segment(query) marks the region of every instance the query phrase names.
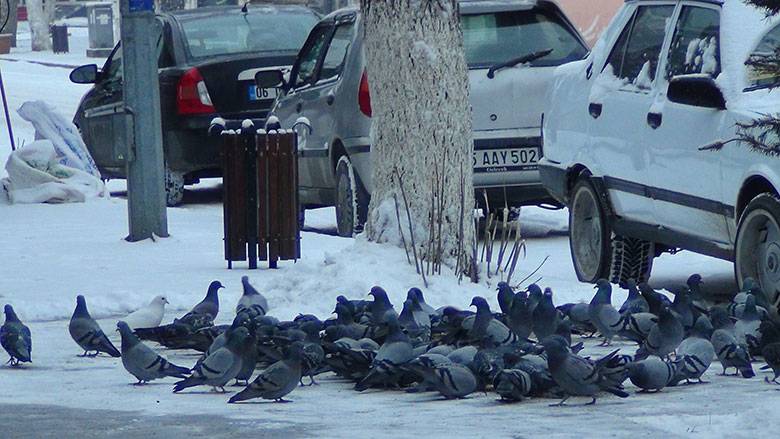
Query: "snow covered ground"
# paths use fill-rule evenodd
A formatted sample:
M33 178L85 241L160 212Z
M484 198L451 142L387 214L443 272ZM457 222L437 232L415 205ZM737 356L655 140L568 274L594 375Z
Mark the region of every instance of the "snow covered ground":
M11 437L56 436L50 428L68 426L66 437L83 430L88 438L105 428L117 436L151 436L146 423L163 420L173 437L234 434L252 430L264 436L395 437L407 435L497 437L553 436L557 437L654 435L716 437L752 437L778 431L780 394L760 377L750 380L716 376L720 367L715 363L705 377L711 384L675 388L653 395L634 395L624 400L606 396L594 407L549 408L550 400L532 400L513 405L497 404L494 394L477 394L464 401L431 401L432 395L409 395L399 392L354 392L349 384L325 376L322 385L298 389L290 397L295 403L226 405L227 396L208 393L171 394L170 380L139 388L127 385L132 381L117 360L104 357L84 359L67 333L67 322L79 293L85 295L91 312L110 333L117 318L164 293L171 303L166 322L201 300L211 279L223 281L221 322L229 322L241 291L240 277L246 274L269 299L273 315L286 320L300 313L313 313L325 318L331 313L337 294L363 298L373 284L385 287L399 308L407 289L422 284L400 249L332 236L335 228L333 209L310 210L302 240L302 261L281 263L279 270L227 270L222 255L222 218L219 181L209 181L187 191L183 207L168 210L170 238L131 244L122 239L127 232L127 211L122 182L112 182L113 198L68 205L0 205L0 304L11 303L31 329L34 341L33 364L21 369L0 368L0 424ZM550 256L533 279L554 289L556 304L590 299L593 290L575 280L566 235L566 213L533 208L522 211L523 233L528 241L528 257L520 262L515 280L522 279ZM69 69L0 59L0 64L12 110L28 100L45 99L66 115L72 115L86 87L68 83ZM731 264L689 253L658 258L651 283L658 288L682 283L693 271L703 274L709 290L720 295L735 290ZM432 305L450 304L465 308L473 295L484 295L496 307L493 285L458 284L450 273L432 279L424 294ZM32 128L16 115L12 120L18 142L33 140ZM196 358L190 353L165 352L173 362L191 366ZM0 137L0 161L4 162L11 149L3 127ZM43 411L64 419L62 424L32 421ZM29 59L53 64L57 54L22 54ZM588 340L586 353L607 353ZM25 422L5 421L16 412ZM616 292L614 302L623 301L624 293ZM632 354L635 347L617 343Z

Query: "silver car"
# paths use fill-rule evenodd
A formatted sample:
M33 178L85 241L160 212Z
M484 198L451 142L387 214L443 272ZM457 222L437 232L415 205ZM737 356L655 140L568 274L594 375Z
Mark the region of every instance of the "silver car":
M555 2L547 0L462 0L460 4L466 56L468 62L474 135L474 186L481 201L487 193L491 205L517 205L553 202L539 180L537 163L541 156L541 121L548 88L556 66L585 57L588 51L586 43ZM342 9L327 16L312 30L287 79L278 71L263 72L257 76L259 90L281 89L271 112L285 129L295 125L299 136L299 152L300 200L305 207L335 206L339 235L350 236L361 230L366 218L372 183L370 152L371 102L364 62L360 12L356 9Z

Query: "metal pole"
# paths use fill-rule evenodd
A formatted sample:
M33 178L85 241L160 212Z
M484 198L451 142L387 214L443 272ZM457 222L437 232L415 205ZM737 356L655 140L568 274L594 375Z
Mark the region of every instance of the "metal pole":
M0 68L0 93L2 96L2 100L4 109L5 117L7 125L12 151L15 151L15 144L13 132L11 124L10 115L7 102L4 85L2 77L2 72Z
M127 179L129 232L128 241L138 241L151 237L168 237L164 182L164 160L162 143L161 116L157 59L157 46L161 33L161 24L155 19L152 0L120 0L121 22L121 38L123 54L123 95L128 124L126 130L128 150L127 161Z

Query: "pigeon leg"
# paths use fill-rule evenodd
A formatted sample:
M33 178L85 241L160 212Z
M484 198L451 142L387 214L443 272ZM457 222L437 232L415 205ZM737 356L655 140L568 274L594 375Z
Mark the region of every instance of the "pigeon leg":
M586 406L591 405L595 405L596 403L596 397L594 396L590 402L585 404Z
M99 351L95 351L95 352L96 353L87 355L87 357L92 358L93 358L98 356L100 352Z
M770 380L768 377L764 377L765 382L768 383L772 384L772 383L776 384L780 384L780 383L777 382L777 377L774 377L776 378Z
M701 376L700 378L699 376L697 384L698 383L699 384L706 384L710 382L706 381L705 381L701 379Z
M566 401L570 398L570 396L566 396L560 401L558 403L550 404L550 407L560 407L564 406Z
M310 375L309 377L311 381L309 385L310 386L314 385L318 385L320 384L316 382L313 375Z
M78 355L76 356L81 357L83 358L88 356L88 352L85 350L83 354Z

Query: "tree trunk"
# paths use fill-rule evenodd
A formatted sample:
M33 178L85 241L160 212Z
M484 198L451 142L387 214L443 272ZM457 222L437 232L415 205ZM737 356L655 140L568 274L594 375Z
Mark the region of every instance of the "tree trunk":
M18 0L11 0L7 5L5 0L0 0L0 26L2 26L6 16L8 20L5 26L0 33L5 34L11 34L11 47L16 47L17 19Z
M472 212L474 206L472 156L473 145L468 90L469 86L457 0L361 0L365 34L365 51L373 117L372 141L373 186L366 229L369 240L380 242L392 242L398 235L398 216L405 230L404 246L414 241L417 255L422 260L453 265L457 259L459 268L470 268L459 256L472 254L474 232ZM409 235L405 206L407 201L412 225L413 237Z
M31 47L32 51L46 51L52 49L52 43L49 28L53 20L54 14L54 0L27 0L28 20L31 32Z

